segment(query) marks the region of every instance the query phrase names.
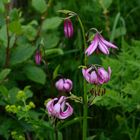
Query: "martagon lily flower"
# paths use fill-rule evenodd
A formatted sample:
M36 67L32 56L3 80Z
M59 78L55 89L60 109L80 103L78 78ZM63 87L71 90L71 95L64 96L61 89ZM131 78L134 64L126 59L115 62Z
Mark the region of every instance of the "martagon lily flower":
M95 67L91 67L89 68L83 68L82 71L83 75L87 82L89 82L91 84L100 85L106 83L110 80L111 74L111 69L112 68L108 67L108 71L106 71L103 67L99 67L98 69L93 68Z
M105 40L101 34L97 32L95 35L93 40L88 48L86 49L85 53L88 57L89 56L95 51L99 52L97 51L99 51L106 55L110 54L109 53L109 48L114 48L115 49L118 47L116 46L110 42Z
M64 34L66 38L71 38L73 35L74 31L72 21L69 19L65 19L64 22Z
M58 80L55 84L56 88L60 91L66 92L70 92L72 90L73 84L71 80L69 79L62 78Z
M65 96L61 96L58 100L58 98L55 98L51 100L47 103L46 107L48 111L48 113L51 117L55 117L59 119L65 119L72 115L73 113L73 109L67 101L66 103L66 98Z

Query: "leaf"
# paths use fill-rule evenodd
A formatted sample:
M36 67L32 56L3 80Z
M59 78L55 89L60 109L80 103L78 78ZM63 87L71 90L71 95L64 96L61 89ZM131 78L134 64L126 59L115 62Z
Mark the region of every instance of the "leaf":
M35 28L30 24L29 25L23 26L22 27L22 28L24 35L29 39L27 40L33 41L35 39L37 32Z
M31 80L37 83L44 84L45 84L46 80L46 75L44 71L40 68L36 66L32 66L29 65L25 66L24 71L27 77Z
M57 66L54 71L53 74L53 79L55 79L57 77L60 66L60 64L58 65Z
M21 25L19 21L14 21L10 23L9 26L10 31L18 35L22 33L22 30Z
M120 13L117 13L116 17L115 18L114 25L113 23L113 28L111 33L110 40L112 42L114 40L115 32L118 22L120 18Z
M45 0L32 0L32 5L35 9L37 11L41 13L45 12L47 8L47 6Z
M20 46L19 48L19 45L16 49L15 47L11 55L10 63L11 65L15 65L19 63L21 63L25 61L30 58L33 54L36 48L28 45L24 45L26 46Z
M55 34L57 33L55 33L47 35L45 41L44 39L45 47L46 48L52 48L56 47L60 40L60 38Z
M63 136L61 132L59 130L58 132L58 140L63 140Z
M100 4L106 9L107 9L111 6L112 2L112 0L100 0Z
M11 72L11 69L5 69L1 71L0 74L0 79L1 81L5 79L7 75Z
M51 18L47 18L44 22L42 28L44 30L56 29L62 22L62 19L59 17L53 17Z
M64 54L63 50L59 48L54 48L56 49L50 49L45 51L46 56L53 55L57 55L55 54L59 55L63 55Z
M5 10L4 5L2 1L0 1L0 13L3 13Z
M59 130L64 128L68 126L78 122L84 119L82 118L84 117L75 117L75 118L69 121L67 121L63 124L59 124L58 127ZM60 125L60 126L59 127L59 125Z
M114 39L124 35L126 34L126 28L124 27L119 27L115 30Z

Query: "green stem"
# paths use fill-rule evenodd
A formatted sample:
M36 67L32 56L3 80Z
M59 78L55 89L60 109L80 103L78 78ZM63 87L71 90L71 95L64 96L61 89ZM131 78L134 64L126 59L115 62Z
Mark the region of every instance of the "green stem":
M84 79L83 87L84 85L84 89L83 104L83 140L86 140L87 136L87 121L88 107L87 95L87 91L86 86L87 88L86 83L86 82ZM85 35L85 32L84 27L81 20L79 16L78 15L78 20L80 24L82 32L83 39L84 45L83 50L85 51L87 47ZM84 65L88 64L87 63L87 58L85 54L84 55Z

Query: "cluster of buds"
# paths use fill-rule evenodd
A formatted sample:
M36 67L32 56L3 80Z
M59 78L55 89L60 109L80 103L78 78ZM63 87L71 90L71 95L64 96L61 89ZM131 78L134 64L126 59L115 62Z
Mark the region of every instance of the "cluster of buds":
M67 101L66 103L66 99L68 99L64 96L62 96L58 99L59 98L55 98L51 100L47 103L46 107L48 111L48 114L52 117L54 117L60 119L65 119L72 115L73 111L73 109Z
M83 75L87 82L89 82L91 84L100 85L106 83L110 80L111 73L111 69L112 68L108 67L108 71L107 71L102 67L97 68L94 66L92 66L88 68L83 68L82 71Z

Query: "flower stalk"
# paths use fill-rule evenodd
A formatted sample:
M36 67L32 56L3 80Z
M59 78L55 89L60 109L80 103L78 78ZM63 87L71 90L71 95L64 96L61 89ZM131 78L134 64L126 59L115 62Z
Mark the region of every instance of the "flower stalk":
M86 140L87 136L87 120L88 108L87 93L87 88L85 87L87 87L85 79L83 85L84 89L83 104L83 140ZM85 51L87 47L87 45L85 35L85 30L82 22L79 16L77 16L79 22L82 32L84 46L83 49ZM84 65L88 64L87 63L87 58L85 54L84 55Z

